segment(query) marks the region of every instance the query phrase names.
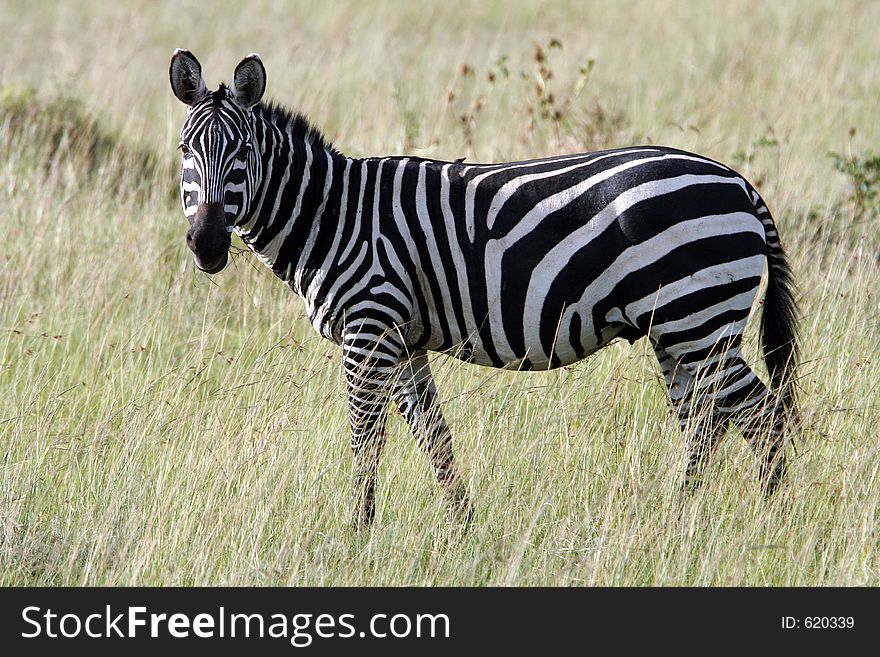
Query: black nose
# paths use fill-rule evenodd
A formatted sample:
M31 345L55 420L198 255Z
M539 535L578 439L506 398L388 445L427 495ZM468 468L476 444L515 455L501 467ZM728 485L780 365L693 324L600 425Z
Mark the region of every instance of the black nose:
M224 222L196 222L187 233L187 244L191 251L198 256L211 256L228 249L231 241Z
M191 227L186 235L187 245L193 254L196 265L201 269L210 273L218 271L224 267L231 242L231 237L226 225L224 208L221 204L200 204L193 219Z

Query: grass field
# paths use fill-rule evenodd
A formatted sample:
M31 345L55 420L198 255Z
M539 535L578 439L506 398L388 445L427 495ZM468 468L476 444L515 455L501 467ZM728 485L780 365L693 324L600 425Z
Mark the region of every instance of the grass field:
M493 3L194 3L4 2L0 32L13 35L0 62L0 521L0 584L669 585L877 585L880 581L880 181L878 101L880 97L880 2L773 2ZM193 271L177 194L176 134L186 113L167 86L167 60L178 45L197 53L211 87L229 76L242 55L258 50L268 69L270 97L306 112L340 150L352 156L409 153L438 158L497 161L641 143L665 144L696 151L736 166L758 186L774 213L801 287L803 416L786 482L770 502L761 496L754 457L738 434L730 433L708 471L708 484L690 498L678 495L685 450L648 345L614 345L576 367L550 373L514 374L434 358L439 387L476 506L475 522L464 536L448 523L430 469L399 416L393 414L380 475L376 524L369 538L349 532L350 471L344 387L336 347L316 336L303 318L302 304L248 253L237 254L223 275L211 277ZM757 324L748 331L753 363Z

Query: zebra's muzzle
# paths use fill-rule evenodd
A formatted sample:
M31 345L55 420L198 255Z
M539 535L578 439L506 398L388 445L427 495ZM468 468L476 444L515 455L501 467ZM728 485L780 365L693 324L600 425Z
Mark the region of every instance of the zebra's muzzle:
M191 227L186 236L187 244L193 254L194 263L199 270L212 275L222 270L227 265L229 248L231 244L231 235L226 223L225 213L222 204L200 204L193 218Z

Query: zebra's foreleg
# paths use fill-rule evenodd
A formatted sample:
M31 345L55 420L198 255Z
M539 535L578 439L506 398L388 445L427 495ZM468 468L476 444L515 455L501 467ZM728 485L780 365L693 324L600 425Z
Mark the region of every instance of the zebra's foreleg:
M354 498L353 521L357 528L369 527L375 517L375 488L380 457L385 440L384 428L387 416L387 406L402 347L392 335L371 325L363 324L356 329L343 334L343 361L348 389L351 442L354 458Z
M448 500L452 517L468 522L473 513L467 492L457 467L454 457L451 432L442 414L439 397L431 372L426 351L417 351L403 364L394 389L394 399L420 445L430 458L437 480Z
M356 444L352 442L352 448L355 462L354 469L354 494L353 522L354 528L364 528L371 525L375 516L375 494L377 475L381 452L384 445L384 432L379 431L376 435Z

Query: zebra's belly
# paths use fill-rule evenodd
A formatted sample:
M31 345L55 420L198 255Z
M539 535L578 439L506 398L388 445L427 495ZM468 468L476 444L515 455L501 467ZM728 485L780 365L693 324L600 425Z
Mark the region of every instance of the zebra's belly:
M635 336L626 336L626 326L606 326L596 334L579 335L578 340L557 340L550 349L542 346L538 338L518 352L499 352L495 345L491 345L476 332L451 346L439 344L426 346L428 350L440 352L471 364L517 371L543 371L571 365L595 353L618 337L627 337L632 340Z

